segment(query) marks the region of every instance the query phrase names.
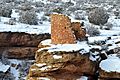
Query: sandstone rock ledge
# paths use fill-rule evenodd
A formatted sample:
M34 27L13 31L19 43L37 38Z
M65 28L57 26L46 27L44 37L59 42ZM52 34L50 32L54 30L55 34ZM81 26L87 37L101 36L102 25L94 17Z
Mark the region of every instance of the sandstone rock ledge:
M77 49L75 48L76 44L70 44L72 45L67 44L69 45L66 44L66 46L58 44L59 45L54 45L47 43L41 42L39 46L40 47L45 47L43 48L42 48L37 51L35 56L35 60L36 60L34 64L30 67L28 76L27 80L44 80L41 78L48 78L48 80L75 80L79 79L80 80L81 76L87 76L89 77L94 76L95 72L96 74L96 69L97 63L90 60L89 58L89 54L85 53L80 53L80 45ZM71 51L70 49L68 50L67 48L67 50L64 48L68 46L71 47Z
M37 47L40 42L41 41L47 39L51 38L50 37L50 34L30 34L22 32L0 32L0 56L1 58L4 54L4 57L18 59L34 59L35 53L38 48Z

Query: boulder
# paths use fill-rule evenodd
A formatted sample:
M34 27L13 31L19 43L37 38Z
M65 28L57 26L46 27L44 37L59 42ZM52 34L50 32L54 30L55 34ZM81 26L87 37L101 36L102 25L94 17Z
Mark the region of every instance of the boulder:
M112 54L110 55L109 55L107 59L101 61L100 63L100 67L99 72L101 80L103 80L101 79L105 80L109 79L116 80L120 79L120 58L116 55L118 54Z
M45 63L49 65L47 66L53 65L53 66L58 68L58 69L65 70L66 70L73 73L84 73L88 74L93 75L96 69L96 63L91 61L89 58L89 56L87 54L83 55L80 53L78 52L80 51L70 52L57 51L55 52L49 52L42 50L44 51L37 52L35 56L36 62L37 64L41 63ZM54 72L55 69L56 70L56 69L53 68L52 66L51 68L52 70L52 67ZM58 64L59 62L59 66Z

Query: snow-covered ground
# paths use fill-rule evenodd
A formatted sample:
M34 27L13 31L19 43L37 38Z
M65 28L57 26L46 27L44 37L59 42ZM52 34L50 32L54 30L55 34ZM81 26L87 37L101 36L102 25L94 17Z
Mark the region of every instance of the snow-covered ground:
M9 19L11 18L1 17L0 28L0 32L24 32L32 34L38 34L51 33L51 31L50 22L44 22L43 24L39 25L33 25L25 24L17 22L15 23L17 24L13 25L5 24L5 22L9 22Z
M4 65L4 64L0 62L0 72L4 72L5 74L6 70L7 72L10 67L9 65Z
M31 64L34 60L19 60L13 59L9 59L10 63L11 67L10 65L9 67L10 69L10 73L12 73L15 78L15 80L21 80L21 79L25 80L27 75L26 73L29 73L25 70L28 69L28 71ZM14 66L11 65L16 65ZM28 64L28 65L27 66L27 64Z

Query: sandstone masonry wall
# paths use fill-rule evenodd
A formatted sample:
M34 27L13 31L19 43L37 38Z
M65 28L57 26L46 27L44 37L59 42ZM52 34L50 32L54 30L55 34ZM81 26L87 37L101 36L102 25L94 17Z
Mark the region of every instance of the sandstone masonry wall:
M72 44L76 43L76 40L80 40L85 38L86 33L85 30L82 29L80 22L71 22L71 21L68 16L66 16L62 14L52 14L51 17L51 39L53 44Z

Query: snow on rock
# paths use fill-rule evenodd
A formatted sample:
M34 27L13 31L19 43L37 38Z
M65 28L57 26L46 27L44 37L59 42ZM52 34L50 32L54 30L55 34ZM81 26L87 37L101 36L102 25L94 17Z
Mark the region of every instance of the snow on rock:
M46 65L46 63L40 63L42 64L38 63L40 64L35 64L36 66L41 67Z
M9 65L4 65L4 64L0 62L0 72L4 72L5 74L6 70L7 72L10 67Z
M109 72L119 72L120 74L120 58L116 56L118 54L111 54L111 56L110 54L106 60L101 61L100 66L101 69L106 71Z
M88 77L84 76L83 76L79 79L76 80L88 80Z
M91 61L95 61L101 57L99 56L94 56L94 58L91 54L89 58Z
M89 47L91 47L91 49L97 49L101 50L102 48L102 47L97 45L93 45Z
M106 41L106 44L111 44L113 46L108 46L108 50L116 49L114 48L120 47L120 36L112 36L111 39Z
M54 60L55 59L59 59L63 57L59 55L58 55L53 55Z
M49 78L41 77L40 76L39 80L51 80Z
M98 36L94 37L88 37L88 42L90 43L94 43L96 41L103 41L107 40L107 37L105 36Z
M48 52L61 51L71 52L74 51L78 51L82 49L83 49L87 52L89 52L90 47L88 45L85 41L81 41L83 42L78 42L75 44L60 44L54 45L54 44L50 47L42 48L38 50L38 52L45 49L48 49ZM45 44L44 42L46 42L46 44L51 43L50 42L50 40L47 40L43 42Z
M47 39L40 42L42 43L40 44L45 45L53 45L51 43L51 39Z

